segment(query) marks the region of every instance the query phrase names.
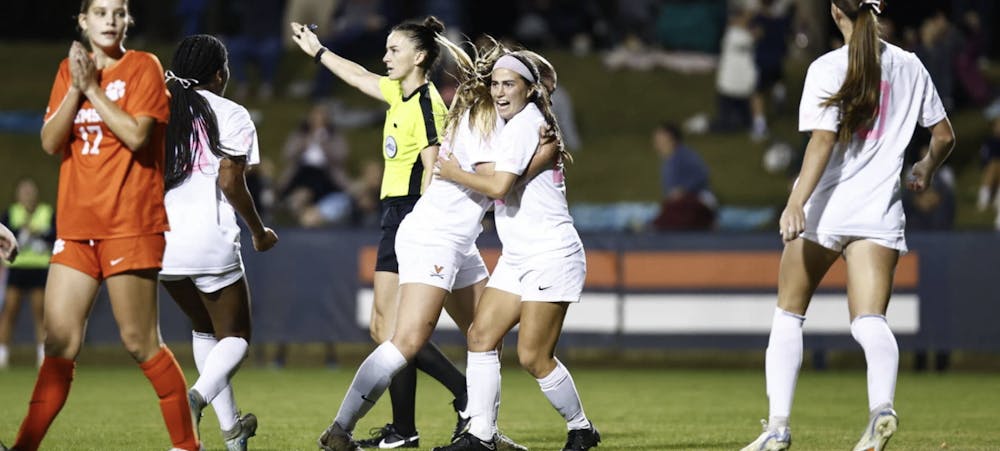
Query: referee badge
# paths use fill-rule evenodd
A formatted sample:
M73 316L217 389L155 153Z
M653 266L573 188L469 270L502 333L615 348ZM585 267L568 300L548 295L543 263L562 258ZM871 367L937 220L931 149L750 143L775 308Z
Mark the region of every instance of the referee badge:
M391 159L395 157L397 153L397 144L393 136L387 136L385 143L385 153L386 157Z

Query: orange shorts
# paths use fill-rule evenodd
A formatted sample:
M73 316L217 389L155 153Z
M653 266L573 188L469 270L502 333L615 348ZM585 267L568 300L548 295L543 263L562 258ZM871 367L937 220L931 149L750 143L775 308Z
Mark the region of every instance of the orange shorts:
M129 271L161 268L165 245L164 234L155 234L99 240L68 240L58 239L53 248L51 263L64 265L80 271L98 280L102 280L114 275Z

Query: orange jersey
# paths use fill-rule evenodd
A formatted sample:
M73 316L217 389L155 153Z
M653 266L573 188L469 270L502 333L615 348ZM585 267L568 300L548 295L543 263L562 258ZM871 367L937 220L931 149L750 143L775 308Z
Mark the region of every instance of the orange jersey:
M57 234L60 239L81 240L116 238L164 232L169 229L164 203L164 188L163 173L166 124L169 118L169 95L165 85L162 66L154 54L130 50L115 64L98 72L99 83L105 94L123 110L135 118L146 116L154 118L156 123L147 145L138 152L132 152L109 129L89 100L84 100L77 110L68 144L62 151L57 204ZM52 89L45 120L49 120L58 108L71 86L69 64L67 59L62 61Z

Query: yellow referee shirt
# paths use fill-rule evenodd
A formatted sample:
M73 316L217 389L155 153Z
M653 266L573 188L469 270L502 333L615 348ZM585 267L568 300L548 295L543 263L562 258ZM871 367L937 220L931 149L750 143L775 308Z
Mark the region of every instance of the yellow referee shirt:
M447 108L440 95L432 83L423 84L408 97L404 97L400 82L383 77L379 80L379 87L384 98L389 104L384 125L383 140L383 154L385 165L381 190L381 198L408 196L421 194L421 183L424 169L420 156L420 151L428 146L437 145L446 120Z

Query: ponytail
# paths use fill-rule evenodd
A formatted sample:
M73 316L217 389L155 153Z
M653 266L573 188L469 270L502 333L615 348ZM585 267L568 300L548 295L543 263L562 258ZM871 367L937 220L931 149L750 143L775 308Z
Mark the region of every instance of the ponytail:
M856 131L872 127L879 113L882 74L880 57L881 49L880 31L877 16L881 11L880 1L874 0L848 0L833 0L834 4L849 18L853 21L853 30L848 47L848 67L845 79L839 91L824 101L821 106L838 106L840 110L840 127L837 134L838 141L846 143L850 140Z
M485 44L478 49L470 43L472 56L461 47L442 36L438 36L437 42L449 52L455 61L457 73L453 75L459 83L446 119L445 136L454 136L454 129L458 127L465 112L469 112L469 126L485 137L491 136L495 128L497 113L492 101L489 85L493 64L499 57L509 52L506 48L490 36L485 36Z
M167 72L167 86L171 94L170 107L170 120L167 125L166 134L166 153L164 177L166 191L179 185L186 180L194 168L200 146L206 146L215 156L230 158L223 153L216 116L208 101L194 89L205 85L226 67L227 55L225 47L217 38L207 35L188 36L179 45L172 60L172 70Z
M433 69L440 55L440 49L437 44L445 29L444 25L439 19L434 16L428 16L421 23L413 22L405 22L394 27L391 31L398 31L405 32L413 42L416 50L426 52L426 56L419 66L421 68L428 73Z

